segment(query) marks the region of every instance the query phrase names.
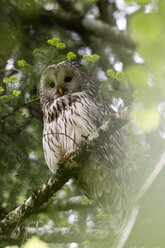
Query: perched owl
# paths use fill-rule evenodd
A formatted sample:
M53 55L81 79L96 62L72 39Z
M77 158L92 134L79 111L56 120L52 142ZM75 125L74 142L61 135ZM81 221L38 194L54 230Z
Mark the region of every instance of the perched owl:
M114 112L111 107L104 103L99 93L97 85L94 78L80 65L74 62L66 61L58 64L49 66L43 73L40 84L40 98L44 121L43 140L43 146L45 159L50 170L55 174L59 162L75 151L78 146L81 146L82 141L97 130L98 127L106 120L110 118ZM96 204L107 211L110 217L110 223L112 228L119 225L123 217L125 210L125 191L123 179L124 175L124 168L126 159L125 138L122 130L117 130L114 134L104 138L102 144L93 151L88 159L84 159L77 175L76 180L81 189L87 197L94 200Z

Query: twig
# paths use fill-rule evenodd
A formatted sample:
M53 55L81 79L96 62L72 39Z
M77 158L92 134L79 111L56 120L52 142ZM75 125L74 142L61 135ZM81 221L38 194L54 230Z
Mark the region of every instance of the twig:
M20 70L14 67L11 69L5 69L7 68L0 69L0 74L6 72L20 72Z
M78 148L79 146L73 138L72 138L68 135L64 133L54 132L48 132L50 133L45 133L44 132L43 137L51 134L52 136L52 134L55 135L63 135L72 140L77 146Z
M83 199L87 199L83 196L74 196L67 199L57 199L52 202L51 206L47 206L49 205L47 203L42 206L38 209L37 208L36 213L41 212L58 211L67 211L71 209L79 209L92 208L95 206L91 204L82 204L83 200Z
M35 99L31 101L24 103L21 105L20 105L17 107L12 111L7 114L0 119L0 122L3 122L4 120L5 119L16 112L17 111L21 108L35 102L41 100L39 98L37 99Z
M3 243L7 243L7 245L15 245L13 244L20 245L22 242L22 238L23 234L27 238L32 236L36 236L41 239L48 243L71 243L75 242L79 243L85 240L90 240L101 241L102 236L106 237L104 239L108 238L109 234L109 232L105 230L87 229L85 230L78 226L70 228L64 227L60 228L56 228L48 226L42 227L38 227L34 226L36 227L26 227L24 230L22 227L22 229L19 233L12 237L3 239Z

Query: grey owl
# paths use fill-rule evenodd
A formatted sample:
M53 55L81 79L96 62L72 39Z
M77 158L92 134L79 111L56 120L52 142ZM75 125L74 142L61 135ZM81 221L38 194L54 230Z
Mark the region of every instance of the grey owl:
M99 126L106 120L111 117L114 112L111 107L104 103L99 93L97 85L94 78L87 72L85 68L74 62L66 61L58 64L49 66L43 73L40 84L40 98L43 115L44 124L43 137L43 146L46 163L51 171L55 174L59 162L73 152L80 146L82 141L91 134L96 131ZM95 201L97 205L107 211L110 217L110 223L112 228L119 226L125 212L125 189L123 181L124 174L123 170L126 159L125 138L122 130L117 130L114 134L108 137L104 137L104 141L90 156L87 160L82 161L82 165L77 175L76 180L81 189L86 196Z

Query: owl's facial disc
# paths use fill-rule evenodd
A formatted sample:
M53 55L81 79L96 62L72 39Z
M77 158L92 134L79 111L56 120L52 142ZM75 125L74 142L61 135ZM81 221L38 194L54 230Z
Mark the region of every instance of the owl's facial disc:
M56 98L62 97L66 95L76 93L74 92L79 92L82 90L81 85L82 81L83 83L83 78L81 75L80 71L71 63L62 62L61 64L49 66L44 72L41 79L41 89L43 93L44 91L45 96L48 100L53 102Z

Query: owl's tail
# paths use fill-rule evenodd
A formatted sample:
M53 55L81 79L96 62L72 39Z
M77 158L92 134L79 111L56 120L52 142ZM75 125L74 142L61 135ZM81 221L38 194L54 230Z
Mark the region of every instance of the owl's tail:
M94 204L96 205L106 213L108 217L110 227L118 232L121 228L127 212L127 208L128 204L127 203L125 177L124 173L125 173L124 169L116 169L118 170L108 168L104 163L104 162L94 156L91 157L93 158L83 165L78 175L77 181L79 186L83 192L88 198L93 200Z

